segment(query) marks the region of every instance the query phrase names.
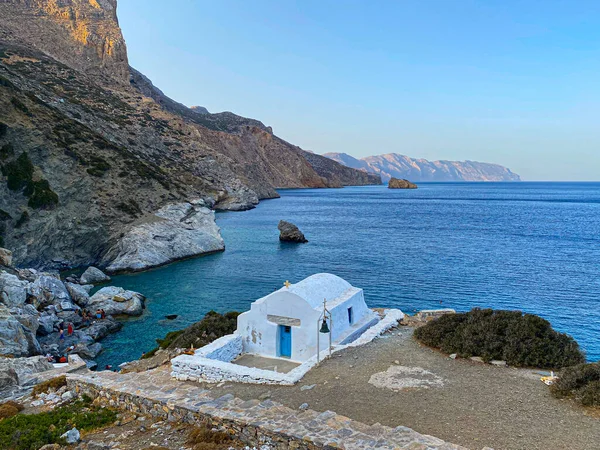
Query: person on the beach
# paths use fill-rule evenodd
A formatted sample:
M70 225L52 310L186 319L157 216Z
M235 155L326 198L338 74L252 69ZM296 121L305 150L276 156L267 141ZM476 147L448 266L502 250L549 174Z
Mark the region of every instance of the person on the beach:
M98 309L96 311L96 317L97 319L101 319L102 317L101 311L102 310Z
M105 311L104 310L104 309L99 310L101 311L101 319L105 319L106 315Z
M65 339L64 334L64 329L61 327L59 330L59 340L63 340Z
M72 336L74 331L73 326L73 325L70 321L68 324L67 330L68 336Z

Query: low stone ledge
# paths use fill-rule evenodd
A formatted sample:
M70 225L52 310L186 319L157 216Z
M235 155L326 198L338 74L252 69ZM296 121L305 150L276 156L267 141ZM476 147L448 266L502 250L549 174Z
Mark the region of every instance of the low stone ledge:
M153 371L144 373L131 373L123 375L110 372L102 372L94 374L67 374L68 387L93 399L95 403L139 414L149 415L159 420L209 426L232 434L249 446L267 445L276 449L292 449L311 450L323 448L337 448L350 450L387 449L464 450L464 448L427 435L423 435L405 427L391 428L377 424L370 426L329 411L320 413L312 410L296 411L270 400L259 400L243 401L230 394L214 399L210 391L191 383L180 383L170 378L166 372Z

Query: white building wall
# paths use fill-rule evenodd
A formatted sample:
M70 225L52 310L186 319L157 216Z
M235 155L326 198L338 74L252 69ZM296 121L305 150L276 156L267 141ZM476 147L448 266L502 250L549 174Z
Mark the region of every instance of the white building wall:
M322 312L322 304L318 304L316 300L319 290L322 289L329 301L328 306L333 318L332 342L336 344L348 335L351 327L372 320L376 320L376 316L365 304L362 289L353 288L350 284L338 277L327 274L319 274L308 278L288 289L284 288L258 300L251 305L251 310L238 316L238 327L236 333L242 336L243 352L257 354L269 357L280 357L279 348L278 323L269 320L268 315L299 320L299 324L291 325L292 335L292 350L290 360L304 362L317 354L317 334L321 324L318 320ZM329 343L329 334L321 334L319 340L320 350L326 350ZM354 322L351 326L348 320L348 307L353 307ZM311 296L310 303L298 295L303 293ZM300 285L302 289L293 288ZM331 292L338 294L335 298Z

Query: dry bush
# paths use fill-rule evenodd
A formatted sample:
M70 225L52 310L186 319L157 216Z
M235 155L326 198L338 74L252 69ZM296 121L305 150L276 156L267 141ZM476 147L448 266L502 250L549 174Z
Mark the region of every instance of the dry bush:
M13 402L10 402L10 401L0 405L0 420L9 418L14 416L18 414L23 408L23 407Z
M232 437L228 434L226 432L214 431L205 426L193 428L186 443L191 446L193 450L226 450L233 446L234 442Z
M34 387L33 392L34 396L38 395L42 393L47 393L51 390L56 391L62 387L67 385L66 376L63 375L46 381L39 384Z
M551 387L552 394L557 398L572 397L578 402L585 406L595 407L600 408L600 362L590 363L581 364L566 368L559 373L559 378Z

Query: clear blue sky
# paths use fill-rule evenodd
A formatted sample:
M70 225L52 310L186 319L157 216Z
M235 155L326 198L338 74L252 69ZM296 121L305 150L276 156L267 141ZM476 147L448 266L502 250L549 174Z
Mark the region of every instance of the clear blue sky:
M357 157L392 152L430 159L468 159L505 164L528 180L600 180L600 1L466 0L355 1L177 0L120 0L118 14L128 47L131 65L144 73L169 96L185 104L206 106L211 112L230 111L265 122L282 138L317 153L345 152Z

